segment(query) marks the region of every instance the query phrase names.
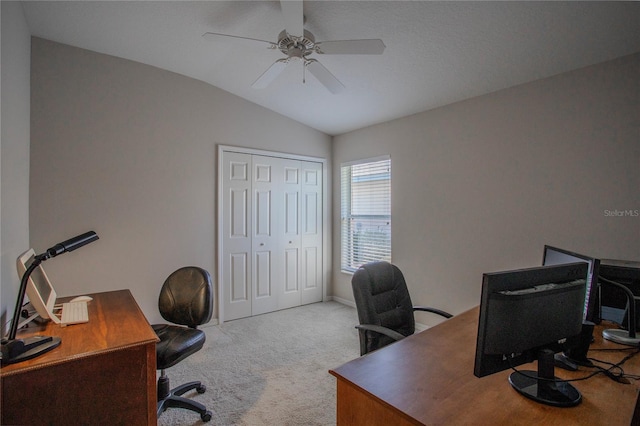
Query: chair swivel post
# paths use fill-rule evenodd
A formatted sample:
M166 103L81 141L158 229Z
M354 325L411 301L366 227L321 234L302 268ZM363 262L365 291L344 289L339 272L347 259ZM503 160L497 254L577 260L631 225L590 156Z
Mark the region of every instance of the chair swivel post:
M170 383L169 379L166 375L164 370L161 370L161 375L158 380L157 387L157 401L161 401L165 399L170 393Z

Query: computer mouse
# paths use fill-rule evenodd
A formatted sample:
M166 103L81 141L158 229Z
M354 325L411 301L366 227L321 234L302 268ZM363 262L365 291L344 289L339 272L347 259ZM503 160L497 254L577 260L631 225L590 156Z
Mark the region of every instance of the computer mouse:
M69 301L71 302L88 302L92 300L93 300L92 297L82 295L84 296L78 296Z

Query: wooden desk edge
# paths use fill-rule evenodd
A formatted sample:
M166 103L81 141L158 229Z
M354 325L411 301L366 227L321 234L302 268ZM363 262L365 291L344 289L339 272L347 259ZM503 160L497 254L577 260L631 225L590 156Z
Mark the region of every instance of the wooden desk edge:
M144 346L153 343L155 350L155 345L159 340L153 331L148 338L140 340L134 343L113 346L107 349L90 351L62 358L58 358L33 364L22 364L18 363L5 365L0 368L0 378L7 377L25 372L37 370L65 363L69 361L87 358L116 351L127 349L139 346ZM129 289L115 290L90 294L91 297L97 297L111 293L126 292L135 305L137 314L149 325L149 330L152 330L151 326L145 316ZM28 335L36 334L56 325L49 321L43 328L37 328L32 333L27 331ZM60 297L59 302L63 302L71 299L76 296ZM67 327L73 327L72 324ZM19 330L23 332L26 330Z
M366 382L359 381L357 377L362 375L357 372L367 371L362 366L367 364L366 357L356 358L330 370L329 373L337 378L337 394L347 396L349 403L345 404L337 401L337 418L343 420L337 424L350 424L356 421L362 421L364 415L348 405L364 404L367 408L366 419L370 420L367 424L384 424L376 423L377 419L385 415L385 411L393 412L403 424L422 424L423 419L408 415L391 403L369 391ZM630 419L634 416L634 421L638 420L640 412L640 398L638 394L638 384L631 384L635 389L633 400L625 399L625 406L633 404L629 413L625 412L620 418ZM477 320L478 307L474 307L456 316L464 321ZM596 336L597 345L594 349L605 348L610 345L600 337ZM627 388L625 398L630 396ZM374 415L370 411L380 412ZM419 337L411 336L414 340ZM340 410L345 410L341 414Z
M0 378L8 377L16 374L20 374L24 372L32 371L50 367L55 365L64 364L70 361L88 358L135 347L142 346L153 343L154 344L160 340L156 339L149 339L138 343L113 347L107 350L89 352L65 358L57 359L42 363L21 368L13 369L7 372L5 368L0 369Z

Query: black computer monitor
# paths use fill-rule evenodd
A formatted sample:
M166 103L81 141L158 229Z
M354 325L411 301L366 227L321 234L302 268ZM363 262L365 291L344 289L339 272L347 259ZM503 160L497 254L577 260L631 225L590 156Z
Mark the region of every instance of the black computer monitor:
M513 372L508 380L518 392L536 401L555 406L573 406L581 402L581 395L572 385L556 378L554 374L554 354L573 346L579 341L582 328L585 287L589 266L583 262L570 264L540 267L484 274L483 278L474 372L478 378L527 363L538 359L538 371Z
M625 286L633 293L635 297L640 297L640 261L633 261L606 259L602 259L600 263L599 277L616 282ZM600 317L604 320L612 321L621 325L622 327L627 328L628 318L628 296L617 287L604 284L600 288ZM636 330L640 332L640 315L638 315L640 304L636 298Z
M583 320L595 323L600 323L600 312L598 300L598 277L600 264L600 260L586 255L580 254L567 250L546 245L545 244L542 265L556 265L580 262L584 262L589 265L588 276L586 282L586 287L584 305Z

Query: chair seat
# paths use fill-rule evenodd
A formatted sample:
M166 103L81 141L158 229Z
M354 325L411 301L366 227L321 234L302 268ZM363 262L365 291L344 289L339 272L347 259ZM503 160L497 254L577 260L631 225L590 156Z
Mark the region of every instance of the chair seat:
M164 369L170 367L198 351L202 348L206 337L202 330L166 324L151 325L160 340L156 345L157 365L157 369Z

